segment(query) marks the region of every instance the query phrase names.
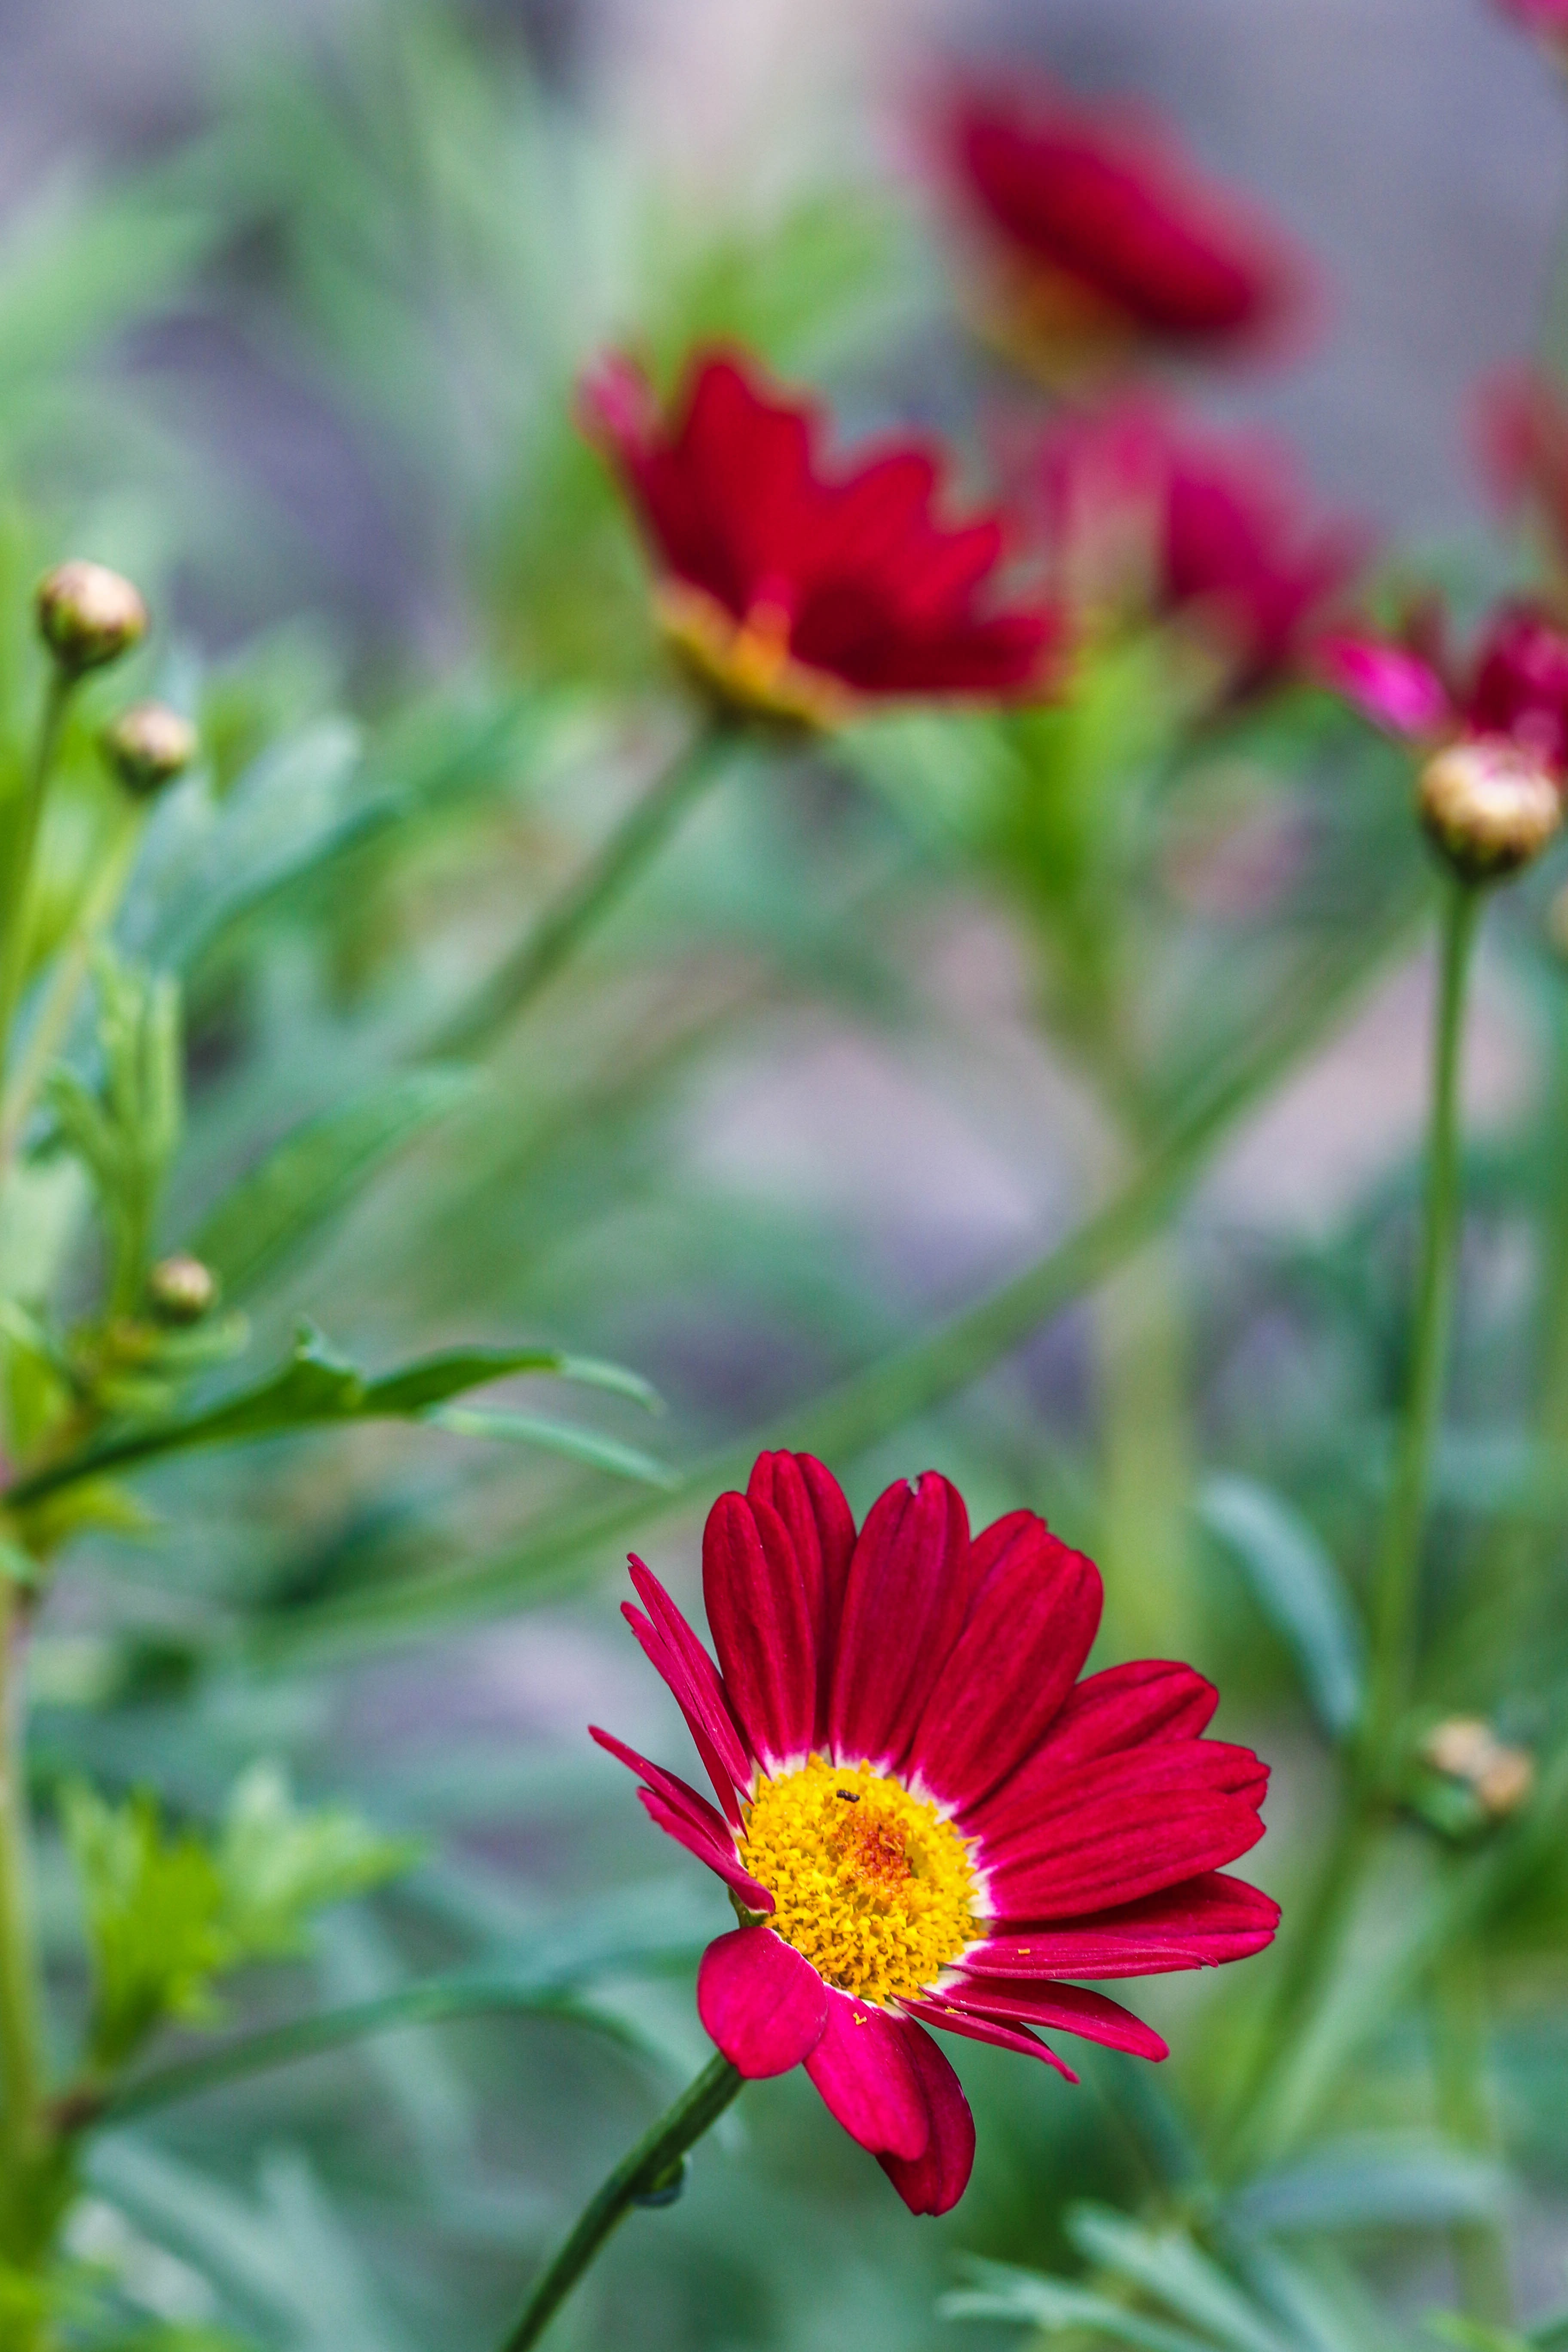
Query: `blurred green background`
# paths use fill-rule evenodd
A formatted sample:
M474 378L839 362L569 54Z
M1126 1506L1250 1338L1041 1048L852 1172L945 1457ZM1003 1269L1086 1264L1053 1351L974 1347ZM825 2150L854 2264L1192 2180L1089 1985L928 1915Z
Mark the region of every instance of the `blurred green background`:
M184 839L161 811L126 914L124 944L157 951L187 991L188 1136L166 1206L164 1240L195 1237L242 1172L300 1122L362 1106L364 1143L339 1213L271 1255L234 1244L259 1360L305 1311L360 1363L462 1340L539 1339L644 1375L666 1402L582 1393L587 1460L395 1426L188 1456L139 1484L155 1525L75 1548L51 1598L33 1664L38 1793L83 1765L111 1789L148 1781L195 1817L272 1758L426 1843L400 1885L322 1931L314 1996L367 2000L439 1967L502 1956L574 1987L572 2011L390 2033L108 2133L94 2154L81 2251L122 2266L146 2311L300 2352L487 2344L513 2314L523 2273L702 2047L689 1970L724 1905L696 1868L650 1834L589 1717L679 1763L680 1727L616 1616L629 1543L693 1601L701 1467L1040 1258L1100 1192L1127 1142L1071 1058L1048 1042L1049 874L999 858L975 812L1024 754L1001 727L952 719L865 730L844 751L730 778L553 994L483 1070L415 1081L409 1062L679 736L632 532L569 415L576 370L609 338L671 367L694 337L748 343L830 393L847 435L908 421L951 430L978 482L1011 396L953 326L946 256L902 110L942 45L1054 62L1085 86L1139 89L1286 215L1327 281L1327 330L1298 370L1258 374L1210 395L1300 443L1324 497L1380 529L1407 576L1438 576L1464 604L1511 576L1467 453L1468 387L1488 362L1527 348L1542 297L1568 138L1547 74L1478 0L931 8L734 0L506 7L87 1L0 6L0 486L7 610L45 562L79 548L125 567L164 617L143 678L198 708L225 797L221 826ZM1429 974L1410 948L1420 860L1402 767L1319 697L1289 697L1194 750L1131 746L1140 828L1121 882L1156 1141L1279 1034L1293 1058L1258 1115L1237 1123L1173 1239L1093 1306L1024 1320L982 1376L925 1411L857 1423L832 1458L861 1508L886 1480L932 1463L963 1486L976 1520L1028 1503L1105 1563L1102 1657L1189 1655L1226 1693L1219 1726L1278 1768L1259 1882L1289 1896L1328 1788L1334 1628L1314 1646L1287 1597L1364 1565L1401 1373ZM1054 2269L1079 2265L1063 2212L1075 2198L1138 2205L1154 2189L1179 2207L1273 1964L1160 1983L1139 2004L1176 2042L1160 2075L1090 2049L1082 2088L965 2044L960 2066L978 2110L975 2186L942 2224L915 2224L797 2077L757 2087L700 2156L674 2210L635 2219L558 2330L561 2346L912 2351L1011 2340L991 2320L938 2316L961 2253ZM1222 2192L1217 2224L1272 2235L1311 2281L1321 2332L1300 2341L1384 2346L1448 2293L1442 2229L1506 2202L1527 2310L1562 2300L1568 2191L1568 1885L1559 1868L1500 1878L1482 1933L1501 2143L1458 2154L1436 2138L1420 2057L1425 2027L1394 1950L1456 1862L1414 1831L1273 2171ZM1568 984L1545 918L1562 865L1532 877L1489 933L1468 1071L1475 1202L1440 1517L1425 1701L1495 1714L1506 1734L1543 1744L1563 1718L1561 1495L1536 1444L1567 1264ZM1107 1469L1105 1367L1152 1384L1169 1457ZM51 1846L46 1912L68 2000L77 1969L72 1899ZM310 2005L298 1970L247 1979L240 2014L288 2019ZM520 1382L510 1402L563 1419L558 1396Z

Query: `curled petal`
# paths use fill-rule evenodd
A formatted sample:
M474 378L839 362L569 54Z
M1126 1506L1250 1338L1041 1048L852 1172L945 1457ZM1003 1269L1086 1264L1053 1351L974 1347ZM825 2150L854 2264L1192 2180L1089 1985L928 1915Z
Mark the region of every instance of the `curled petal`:
M1073 2084L1079 2081L1078 2075L1051 2048L1026 2028L1010 2025L957 2006L941 1995L929 2000L905 2003L908 2013L929 2026L1043 2061Z
M925 2153L931 2126L927 2100L915 2069L902 2021L888 2011L826 1987L827 2014L822 2036L805 2061L806 2073L834 2116L858 2144L874 2153L914 2160Z
M703 1535L704 1601L725 1682L752 1748L770 1771L803 1759L811 1748L816 1722L816 1671L814 1630L805 1583L789 1530L772 1505L731 1493L721 1496L709 1514Z
M974 2124L962 2085L944 2054L924 2030L910 2019L904 2025L906 2046L927 2111L929 2126L926 2147L921 2157L910 2160L879 2152L878 2160L911 2213L937 2216L950 2210L961 2198L971 2176L975 2145Z
M1100 1575L1090 1561L1058 1540L1035 1514L1020 1511L987 1531L974 1543L972 1564L980 1588L963 1630L924 1711L908 1759L910 1769L943 1801L964 1807L981 1801L1039 1743L1076 1679L1098 1631L1102 1598Z
M966 1973L1104 1979L1214 1966L1250 1956L1273 1940L1280 1908L1273 1899L1244 1882L1213 1871L1160 1893L1057 1927L1020 1927L966 1952L963 1963Z
M1120 2004L1097 1992L1071 1985L1001 1978L967 1976L957 1984L944 1989L942 1999L984 2018L1076 2033L1083 2038L1158 2062L1169 2055L1168 2046L1160 2035Z
M738 1857L730 1828L715 1809L683 1780L647 1760L610 1733L590 1726L590 1737L638 1775L646 1786L638 1793L653 1820L740 1894L750 1910L770 1914L775 1906L772 1894L744 1870Z
M963 1624L968 1602L969 1538L966 1508L955 1486L934 1472L927 1472L915 1490L902 1480L885 1491L868 1514L851 1562L829 1713L829 1739L837 1755L893 1769L900 1763Z
M1456 714L1445 682L1427 661L1394 643L1374 638L1341 635L1325 639L1317 649L1314 665L1321 680L1378 726L1404 739L1429 737L1453 722Z
M817 1745L826 1739L833 1663L856 1533L851 1509L836 1478L811 1455L775 1452L759 1455L747 1484L747 1500L770 1505L786 1527L802 1575L814 1629L816 1658L816 1706L813 1738Z
M699 1967L697 2005L703 2027L728 2060L749 2080L784 2074L804 2061L820 2040L827 2019L828 1990L815 1969L768 1927L752 1926L726 1934L708 1948Z

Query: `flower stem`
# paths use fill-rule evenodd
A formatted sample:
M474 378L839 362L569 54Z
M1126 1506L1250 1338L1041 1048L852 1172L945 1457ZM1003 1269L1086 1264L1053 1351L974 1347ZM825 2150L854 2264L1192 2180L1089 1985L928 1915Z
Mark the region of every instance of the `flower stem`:
M41 2012L32 1923L30 1844L23 1735L23 1629L16 1587L0 1585L0 2095L5 2102L0 2116L0 2195L5 2200L0 2219L8 2255L16 2258L17 2203L25 2200L27 2177L37 2150L41 2109Z
M47 790L75 678L58 664L51 670L32 761L0 881L0 1080L4 1077L9 1056L11 1031L25 984L30 885Z
M1357 1744L1343 1780L1338 1816L1312 1896L1301 1906L1302 1926L1275 1985L1226 2154L1233 2173L1278 2152L1279 2078L1285 2062L1328 1982L1372 1855L1414 1672L1418 1566L1450 1339L1461 1216L1459 1172L1459 1076L1466 988L1482 898L1478 887L1449 877L1441 924L1438 1003L1435 1027L1421 1257L1405 1393L1393 1481L1371 1583L1368 1693Z
M1438 1008L1435 1034L1421 1261L1405 1405L1390 1496L1371 1585L1369 1685L1359 1759L1361 1786L1374 1789L1385 1781L1413 1680L1419 1558L1449 1349L1461 1222L1459 1168L1459 1071L1467 982L1482 898L1476 886L1449 879L1441 931Z
M1172 1236L1163 1234L1100 1289L1094 1303L1101 1445L1099 1557L1119 1649L1129 1654L1186 1655L1194 1629L1187 1520L1191 1486L1190 1434L1186 1412L1185 1331L1181 1265Z
M1449 1943L1433 1971L1432 2011L1437 2115L1444 2130L1458 2146L1484 2154L1495 2152L1496 2132L1486 2093L1487 2023L1484 1980L1475 1938L1461 1933ZM1452 2224L1449 2238L1461 2308L1466 2317L1487 2326L1507 2329L1512 2323L1512 2300L1506 2238L1498 2221L1479 2217Z
M718 2055L604 2182L536 2285L517 2325L505 2340L501 2352L525 2352L540 2339L552 2317L634 2203L676 2187L684 2156L737 2096L744 2079L723 2055Z
M650 790L636 802L582 874L573 880L468 1006L442 1031L433 1049L438 1055L459 1055L479 1050L494 1033L542 992L661 845L733 751L736 737L731 726L717 721L705 727L669 764Z

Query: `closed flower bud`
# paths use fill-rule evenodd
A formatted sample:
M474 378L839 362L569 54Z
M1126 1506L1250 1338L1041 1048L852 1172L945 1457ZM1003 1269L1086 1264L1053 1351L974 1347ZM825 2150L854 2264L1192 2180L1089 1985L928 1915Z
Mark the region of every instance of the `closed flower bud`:
M138 590L121 576L95 562L73 559L47 573L36 592L36 611L40 633L61 669L72 677L113 662L142 638L148 625L147 608Z
M1422 770L1418 788L1418 805L1423 824L1437 849L1460 877L1473 884L1500 878L1533 860L1556 832L1562 820L1562 798L1550 772L1527 747L1500 736L1478 736L1455 741L1435 754Z
M1421 1744L1422 1759L1435 1770L1467 1785L1487 1818L1497 1821L1514 1813L1528 1801L1535 1783L1535 1765L1528 1750L1501 1742L1489 1723L1480 1717L1455 1717L1437 1724Z
M196 756L197 738L193 723L167 706L152 700L132 706L108 725L100 740L104 757L124 788L136 798L149 797L180 775Z
M160 1320L174 1324L193 1324L209 1313L218 1299L219 1283L212 1269L192 1255L179 1252L155 1264L148 1275L147 1294L152 1310Z

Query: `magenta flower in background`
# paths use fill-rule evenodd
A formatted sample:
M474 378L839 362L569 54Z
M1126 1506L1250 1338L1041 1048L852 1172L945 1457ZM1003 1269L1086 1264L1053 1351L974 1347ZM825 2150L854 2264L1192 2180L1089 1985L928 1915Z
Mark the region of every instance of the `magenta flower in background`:
M1116 2001L1075 1983L1211 1966L1255 1953L1271 1941L1279 1914L1272 1899L1221 1871L1258 1840L1267 1769L1248 1749L1203 1738L1217 1694L1186 1665L1141 1661L1079 1679L1100 1622L1099 1572L1028 1511L1015 1511L972 1538L963 1496L937 1473L886 1490L858 1532L840 1486L810 1455L761 1455L745 1493L721 1496L704 1528L702 1583L718 1665L654 1577L634 1558L631 1572L644 1607L624 1612L681 1707L719 1804L596 1727L593 1737L637 1772L649 1817L725 1881L742 1924L707 1948L697 1999L704 2028L743 2076L770 2077L802 2064L836 2119L879 2161L911 2211L945 2212L968 2184L975 2135L963 2091L929 2026L1042 2060L1076 2080L1035 2029L1070 2032L1155 2060L1167 2054L1162 2039Z
M979 326L1011 354L1057 380L1068 380L1157 352L1189 356L1226 356L1300 332L1310 308L1311 273L1294 247L1254 209L1200 174L1162 119L1132 102L1089 105L1049 80L1012 75L970 84L938 110L946 174L974 236L981 282L965 284Z
M1568 771L1568 636L1545 607L1522 600L1501 607L1488 623L1468 661L1451 656L1441 624L1422 628L1420 642L1372 633L1346 633L1325 639L1315 651L1315 666L1322 680L1387 732L1426 747L1460 737L1505 743L1528 755L1561 786Z
M1221 654L1232 695L1257 690L1278 679L1296 660L1350 583L1365 552L1368 536L1357 526L1314 514L1295 477L1290 454L1266 439L1205 429L1154 395L1137 393L1090 410L1067 413L1045 431L1033 456L1026 496L1038 513L1058 593L1077 614L1187 618Z
M1568 394L1540 368L1526 364L1499 372L1481 385L1477 404L1481 459L1495 492L1506 511L1531 510L1544 527L1559 562L1568 563Z
M744 355L717 351L694 354L669 413L663 412L642 372L621 356L607 358L583 386L584 423L608 454L638 514L657 570L656 606L666 635L709 692L730 709L822 727L845 719L864 703L911 698L1014 698L1044 692L1057 616L1040 604L996 610L992 593L1004 551L1003 524L991 514L954 522L939 515L944 459L914 440L893 441L852 463L829 464L821 453L825 419L814 401L779 394Z

